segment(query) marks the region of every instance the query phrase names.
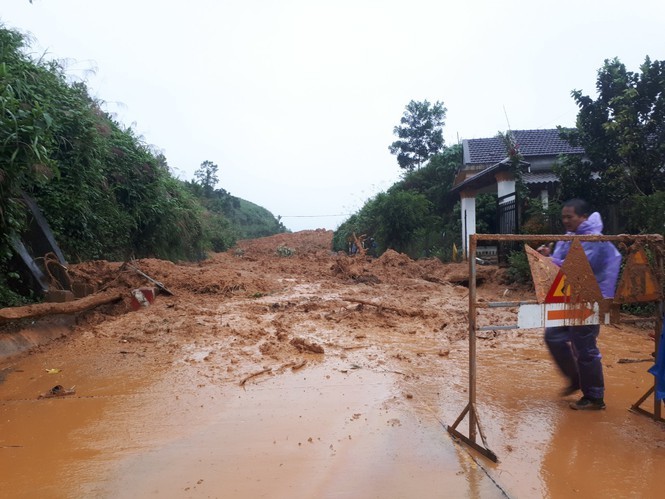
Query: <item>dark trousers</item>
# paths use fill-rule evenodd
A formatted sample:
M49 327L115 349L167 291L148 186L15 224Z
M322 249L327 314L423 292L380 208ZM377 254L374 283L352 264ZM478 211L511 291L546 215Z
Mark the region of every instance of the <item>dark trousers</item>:
M596 325L588 326L574 326L552 327L545 329L545 341L551 354L560 370L573 386L579 386L585 396L595 398L604 398L604 379L600 353L596 340L599 334L600 326Z

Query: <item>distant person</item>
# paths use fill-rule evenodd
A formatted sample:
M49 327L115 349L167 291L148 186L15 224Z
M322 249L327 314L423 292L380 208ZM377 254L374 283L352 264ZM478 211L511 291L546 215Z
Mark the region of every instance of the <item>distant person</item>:
M596 342L600 329L600 325L574 325L572 326L551 327L545 328L545 341L555 362L568 381L567 387L560 392L562 396L571 395L581 389L583 395L578 401L569 403L571 408L577 410L605 410L604 393L604 378L600 352ZM613 298L620 269L621 255L612 243L606 242L581 242L584 250L604 298ZM603 225L600 214L596 212L591 213L589 203L580 199L572 199L564 203L562 210L562 221L568 235L579 235L602 234ZM552 261L560 267L570 250L571 241L558 241L551 256ZM550 256L550 247L541 245L537 250L546 256Z
M370 237L368 241L368 252L372 257L376 257L377 255L377 251L378 245L374 238Z

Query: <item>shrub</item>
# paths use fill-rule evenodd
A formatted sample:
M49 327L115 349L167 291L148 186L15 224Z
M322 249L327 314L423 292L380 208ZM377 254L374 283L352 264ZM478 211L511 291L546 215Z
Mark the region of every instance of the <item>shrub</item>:
M508 262L509 266L507 270L507 274L511 282L527 284L532 282L532 277L527 255L524 251L512 251L508 256Z
M296 250L292 248L288 247L284 245L280 245L276 250L276 254L282 257L289 257L295 254Z

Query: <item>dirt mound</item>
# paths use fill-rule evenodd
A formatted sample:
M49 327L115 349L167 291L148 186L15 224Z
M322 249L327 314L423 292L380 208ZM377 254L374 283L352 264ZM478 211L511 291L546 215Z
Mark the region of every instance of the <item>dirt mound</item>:
M294 254L302 255L322 252L326 253L332 250L333 230L317 229L315 230L309 230L292 233L284 233L257 239L239 241L234 249L229 251L242 254L249 256L260 254L265 255L280 255L279 247L292 250ZM282 255L288 252L282 251Z
M331 269L333 276L338 277L344 280L353 282L369 284L378 284L381 282L379 278L371 272L369 268L371 265L368 260L358 257L350 257L344 254L339 254L335 259Z
M405 254L399 253L391 249L389 249L378 258L377 262L386 267L402 267L407 266L413 262L413 260Z
M224 253L214 253L206 260L195 263L176 263L154 259L135 260L126 265L118 262L98 261L72 265L70 271L76 280L94 285L99 290L120 290L124 296L123 302L103 306L79 315L78 324L82 330L92 330L103 337L113 337L132 342L168 344L173 348L192 337L212 335L224 339L224 356L228 359L227 372L235 372L235 364L261 363L266 357L280 362L297 361L307 353L294 338L324 346L327 351L341 340L332 338L331 324L335 330L347 330L353 339L355 330L375 327L400 331L437 331L447 341L464 336L467 327L465 313L467 289L450 282L450 275L463 274L466 266L455 266L453 271L436 259L414 261L406 255L390 250L378 258L351 256L331 252L333 231L314 230L241 241L236 248ZM134 313L132 306L132 289L154 286L156 280L173 294L159 293L153 305ZM279 251L281 247L292 251Z

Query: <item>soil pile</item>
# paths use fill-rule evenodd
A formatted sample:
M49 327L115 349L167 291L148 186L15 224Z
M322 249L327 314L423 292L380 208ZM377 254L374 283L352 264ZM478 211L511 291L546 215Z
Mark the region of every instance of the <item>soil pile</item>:
M272 366L274 375L283 364L297 364L312 356L346 356L349 350L380 346L382 333L389 331L420 338L430 344L443 346L466 335L468 288L456 282L468 281L466 264L445 265L435 259L415 261L390 249L379 258L353 257L331 251L333 231L314 230L243 241L227 253L213 254L203 262L178 264L154 259L143 259L132 262L132 266L165 286L173 295L159 294L151 306L134 311L131 307L131 289L154 285L133 269L116 262L95 261L74 265L69 270L77 281L93 285L100 290L122 290L125 296L122 303L105 305L79 316L77 331L102 337L130 341L136 346L148 344L155 349L174 353L185 348L196 338L215 338L215 346L205 356L211 376L239 382L256 367ZM498 274L497 268L481 268L478 280ZM409 362L411 355L407 351L391 354L400 361ZM384 352L376 352L376 362L385 362Z

